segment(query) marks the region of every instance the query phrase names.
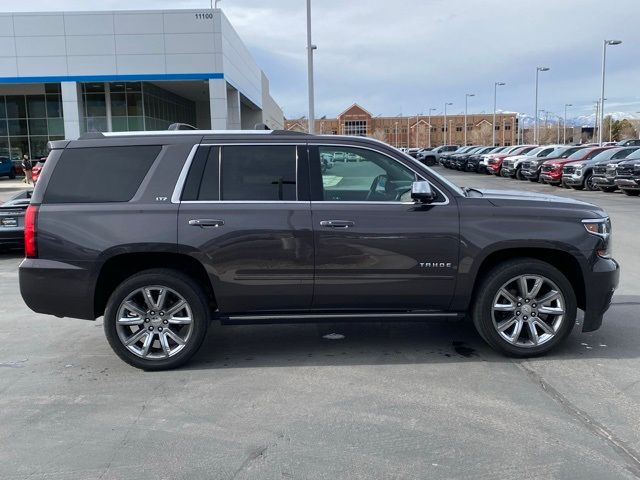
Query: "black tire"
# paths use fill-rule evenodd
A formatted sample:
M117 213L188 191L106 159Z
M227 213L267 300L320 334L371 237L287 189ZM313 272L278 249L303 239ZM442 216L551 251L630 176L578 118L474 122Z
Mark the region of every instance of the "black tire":
M14 168L12 168L9 173L8 178L11 179L15 179L16 177L16 172Z
M516 170L515 177L516 179L521 181L526 179L522 173L521 168L517 168Z
M143 271L128 278L119 285L111 295L107 303L104 316L104 330L110 346L121 359L134 367L149 371L167 370L178 367L186 363L199 349L206 335L210 319L210 311L206 294L202 289L193 279L179 271L168 269L152 269ZM192 314L192 330L189 336L185 347L174 355L164 359L149 360L136 355L127 349L120 339L116 326L117 315L121 304L132 291L150 285L158 285L168 287L181 295L187 302Z
M589 191L598 191L599 189L598 185L593 182L593 175L592 173L588 173L585 178L584 181L584 185L586 190Z
M628 196L636 196L640 195L640 190L636 190L622 189L623 193Z
M518 357L531 357L545 354L566 339L574 326L577 313L577 302L573 287L567 279L559 270L547 263L533 258L520 258L504 262L496 266L485 275L476 289L477 294L472 309L473 322L479 334L492 348L509 356ZM561 324L554 337L541 345L526 347L514 345L501 337L494 326L492 316L492 304L499 289L511 279L520 275L541 275L555 283L563 295L565 304L565 314Z

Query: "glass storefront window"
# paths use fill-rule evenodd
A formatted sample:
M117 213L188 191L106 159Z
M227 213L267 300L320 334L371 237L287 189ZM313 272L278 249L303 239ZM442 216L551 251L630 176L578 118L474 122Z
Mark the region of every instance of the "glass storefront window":
M46 97L46 101L47 117L52 118L62 117L61 95L57 95L47 94Z
M31 158L36 159L46 157L48 152L47 148L48 138L47 136L30 136Z
M144 129L143 117L139 116L140 117L130 117L132 116L128 117L128 127L129 131L143 131Z
M64 124L62 118L51 118L47 120L48 126L48 132L49 136L64 136Z
M142 93L127 93L126 98L127 96L127 116L138 116L143 114L142 101Z
M87 94L85 97L85 109L87 117L95 117L106 116L106 105L105 98L104 94Z
M46 118L47 114L46 109L45 95L32 95L27 97L27 113L29 118Z
M19 161L24 153L29 154L33 158L38 158L46 154L46 145L49 140L64 138L64 125L62 115L61 88L59 83L48 83L43 86L44 94L30 95L18 95L0 96L0 156L9 156L15 161Z
M25 95L21 95L17 96L7 96L6 98L7 118L27 118L27 113L25 99Z
M29 121L29 130L28 132L30 136L37 135L48 135L48 128L46 119L34 119Z
M128 131L128 124L127 117L123 116L119 117L112 117L112 131L117 132Z
M113 117L122 116L127 116L127 108L126 97L124 93L111 93L111 108Z
M45 86L45 93L60 94L61 92L61 87L60 83L46 83Z
M27 119L8 119L8 124L9 136L18 135L28 135Z

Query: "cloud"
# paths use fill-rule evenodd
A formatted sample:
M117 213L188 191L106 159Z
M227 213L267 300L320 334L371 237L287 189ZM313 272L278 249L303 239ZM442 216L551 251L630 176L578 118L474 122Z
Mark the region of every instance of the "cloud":
M499 89L498 108L534 114L534 76L536 65L549 66L552 70L541 75L539 108L558 113L563 112L565 103L572 103L575 115L590 113L599 94L602 39L619 37L625 43L609 50L606 95L610 107L620 111L637 112L640 96L637 86L640 82L640 30L636 27L640 9L639 0L616 0L605 5L600 0L457 0L312 0L313 40L318 46L315 56L316 109L318 115L335 115L355 101L376 114L394 115L419 113L431 107L441 110L445 101L453 102L452 112L463 111L465 93L477 94L469 102L470 111L491 111L493 107L493 82L504 81L508 85ZM222 0L221 7L270 79L272 92L289 117L305 115L307 111L306 76L306 14L304 0ZM52 8L50 0L30 0L28 10L50 10L204 8L209 6L209 0L104 0L98 4L80 0L59 0ZM0 0L0 9L15 10L15 1Z

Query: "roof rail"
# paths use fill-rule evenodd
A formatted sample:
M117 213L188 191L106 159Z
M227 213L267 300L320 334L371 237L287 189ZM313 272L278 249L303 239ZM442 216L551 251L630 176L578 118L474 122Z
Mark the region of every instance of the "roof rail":
M311 135L309 133L292 130L273 130L270 134L277 135L298 135L307 136Z
M185 123L171 123L167 129L167 130L171 131L180 130L197 130L197 128L189 124Z
M77 138L81 140L96 139L102 139L106 136L101 132L87 132L82 134Z

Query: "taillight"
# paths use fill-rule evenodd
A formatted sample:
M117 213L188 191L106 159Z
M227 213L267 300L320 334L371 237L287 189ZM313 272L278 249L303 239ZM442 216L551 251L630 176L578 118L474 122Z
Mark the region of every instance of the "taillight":
M37 253L36 224L37 220L38 207L33 205L28 205L25 215L24 237L25 255L28 258L37 258Z

